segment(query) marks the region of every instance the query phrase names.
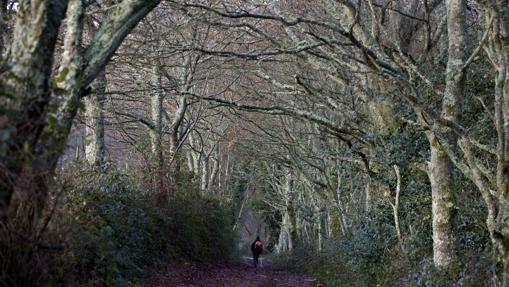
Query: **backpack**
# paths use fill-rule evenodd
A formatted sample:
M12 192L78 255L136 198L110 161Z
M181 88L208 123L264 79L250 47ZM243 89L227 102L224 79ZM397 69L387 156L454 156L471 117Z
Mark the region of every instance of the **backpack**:
M262 243L261 241L256 241L255 244L255 252L257 253L261 253L263 248Z

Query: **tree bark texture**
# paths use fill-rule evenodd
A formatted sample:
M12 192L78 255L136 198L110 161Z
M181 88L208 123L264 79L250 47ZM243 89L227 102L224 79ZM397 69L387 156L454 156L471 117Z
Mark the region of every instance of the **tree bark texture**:
M159 3L159 1L131 0L124 0L114 7L110 16L106 19L91 43L85 50L81 49L81 40L83 28L83 4L81 0L32 0L20 2L12 41L6 61L12 63L0 78L0 87L2 94L7 96L0 99L3 114L6 118L6 126L10 131L10 137L1 143L0 161L2 165L0 172L0 217L5 218L13 194L17 187L25 186L26 198L40 198L42 203L45 199L46 179L51 175L60 154L63 150L81 99L86 87L95 79L126 36L139 21ZM52 74L53 60L57 35L67 10L67 26L61 65L56 76ZM21 185L20 180L29 182Z
M453 232L452 225L454 205L454 175L453 164L444 148L442 148L437 138L432 132L428 132L427 135L430 145L431 157L428 173L431 185L432 193L432 214L433 218L432 222L433 232L433 253L434 263L437 268L447 268L457 260L455 249L455 238ZM463 77L462 67L464 63L465 53L465 12L466 4L464 0L446 0L447 18L448 42L448 60L446 72L446 85L443 97L442 108L442 116L447 119L453 122L457 122L457 118L461 105L461 101L463 81ZM455 144L456 138L450 131L447 131L449 135L447 139L450 144Z
M496 167L496 194L489 191L483 193L488 206L488 216L487 223L492 241L499 255L499 261L503 266L502 286L507 286L507 270L509 263L509 163L508 159L509 149L509 35L509 0L496 0L498 1L481 2L485 7L485 19L493 19L493 23L489 31L489 42L484 49L488 56L491 62L495 72L494 81L495 82L494 93L495 102L494 117L495 126L497 134L497 145L496 150L497 162ZM482 179L478 180L480 186Z
M12 110L7 116L7 123L12 133L9 140L4 143L0 161L2 165L0 175L0 217L5 217L14 191L23 192L17 187L28 188L36 188L41 182L39 167L31 163L32 158L30 154L41 152L30 149L38 142L43 129L47 114L46 109L50 101L51 93L49 82L53 63L53 56L58 30L67 8L67 1L39 1L33 0L20 3L13 35L13 39L7 59L15 64L8 71L2 74L1 81L2 94L11 95L13 99L1 99L1 105ZM43 202L45 191L43 187L41 190L34 190L33 198L38 198ZM34 184L21 184L21 182L32 178L38 183ZM33 196L27 195L19 198L27 199ZM22 149L28 145L29 149Z
M295 212L294 211L292 196L292 174L289 170L284 179L284 183L281 191L285 200L285 207L283 211L283 214L278 241L276 248L277 253L291 252L295 246L296 234L297 233L296 226Z
M104 94L106 87L106 79L104 71L92 82L90 86L94 94L89 95L85 100L86 112L86 134L85 155L88 162L93 165L101 165L104 161L105 150L104 127L104 113L103 111L105 98Z
M161 89L161 74L160 67L157 63L154 67L152 74L152 83L153 91L151 95L151 113L152 127L149 132L150 133L151 145L152 162L154 165L154 189L159 199L164 200L166 196L164 189L164 160L162 148L162 137L163 133L162 126L163 99L164 95Z

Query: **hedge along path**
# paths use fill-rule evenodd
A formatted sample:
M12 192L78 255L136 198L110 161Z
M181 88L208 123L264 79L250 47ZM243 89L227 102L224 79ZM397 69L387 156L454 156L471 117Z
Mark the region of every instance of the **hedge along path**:
M316 281L291 272L266 268L255 268L251 266L243 265L226 265L222 264L216 265L200 265L188 263L182 264L170 264L165 271L158 274L149 282L144 286L149 287L214 287L218 286L241 287L281 287L285 286L300 287L312 287L319 286Z

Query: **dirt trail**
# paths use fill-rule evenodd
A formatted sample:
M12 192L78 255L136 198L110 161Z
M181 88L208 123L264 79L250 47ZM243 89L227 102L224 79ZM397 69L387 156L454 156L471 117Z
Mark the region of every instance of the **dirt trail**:
M236 265L207 265L185 264L175 264L169 266L166 270L157 275L151 282L146 285L148 287L210 287L223 286L234 287L238 286L255 287L280 287L284 286L301 287L312 287L316 286L314 280L286 271L276 270L268 268L255 268L246 264Z

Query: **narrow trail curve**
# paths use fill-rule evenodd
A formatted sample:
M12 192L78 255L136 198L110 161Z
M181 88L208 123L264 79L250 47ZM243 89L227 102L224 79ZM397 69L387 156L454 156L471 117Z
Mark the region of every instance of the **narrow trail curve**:
M174 264L168 266L166 270L161 272L146 285L146 287L214 287L218 286L239 287L281 287L285 286L300 287L313 287L317 285L314 280L286 271L277 270L268 268L256 268L245 265L207 265L185 264Z

